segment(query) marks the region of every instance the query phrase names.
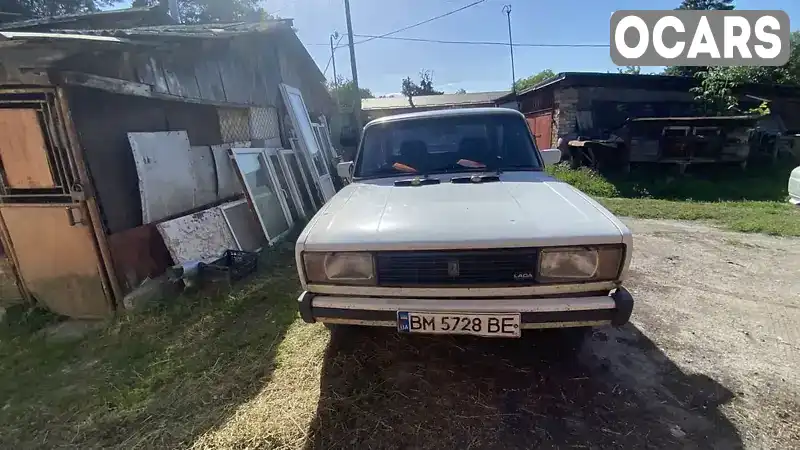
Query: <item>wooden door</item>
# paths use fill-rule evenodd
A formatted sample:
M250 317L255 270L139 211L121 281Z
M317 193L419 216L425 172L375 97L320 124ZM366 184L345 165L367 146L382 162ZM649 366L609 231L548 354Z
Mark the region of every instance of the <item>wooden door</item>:
M54 312L76 318L99 318L108 316L112 310L105 291L91 227L85 224L86 209L78 204L7 205L0 206L0 214L5 224L18 265L17 270L31 296Z
M4 184L7 188L26 189L52 188L56 185L51 168L44 137L43 129L40 123L38 111L33 109L0 109L0 159L2 163Z
M552 118L553 116L551 111L541 113L537 113L526 115L526 118L532 133L535 139L537 147L541 150L550 148L553 146L551 141L552 137Z

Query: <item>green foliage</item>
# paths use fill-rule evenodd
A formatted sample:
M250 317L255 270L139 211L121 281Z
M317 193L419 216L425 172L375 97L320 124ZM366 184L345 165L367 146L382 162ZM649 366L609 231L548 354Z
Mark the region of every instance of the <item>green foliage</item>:
M800 32L792 32L791 41L791 56L789 61L786 65L778 67L759 66L753 67L738 66L734 67L713 67L705 68L696 75L701 81L701 85L693 90L697 100L701 102L708 114L725 114L731 112L737 112L738 99L734 93L736 88L744 84L751 83L775 85L800 85Z
M787 202L787 181L794 164L764 167L752 167L743 172L737 167L725 168L716 167L689 173L680 177L670 176L666 166L660 165L640 168L626 176L605 176L588 168L573 171L566 165L548 166L547 172L559 180L569 183L585 193L594 197L614 213L623 216L647 218L710 221L736 231L765 233L777 235L800 236L800 211Z
M618 68L618 72L622 74L632 74L637 75L641 74L641 66L627 66L624 68Z
M355 88L355 83L351 80L346 79L341 76L339 76L336 82L329 82L327 87L332 97L337 100L342 110L352 110L353 108L356 97ZM362 99L369 98L374 98L374 96L370 89L364 88L360 88L358 97Z
M731 10L735 9L734 0L683 0L677 9L682 10Z
M519 92L534 86L541 82L554 77L557 75L550 69L545 69L540 72L536 74L530 76L526 78L522 78L516 81L515 86L517 92Z
M0 12L7 13L0 16L0 20L4 22L67 14L97 11L100 6L106 6L115 4L118 0L0 0Z
M246 21L258 21L273 18L263 8L258 0L178 0L178 7L181 21L185 23L204 23ZM132 6L151 6L159 4L160 0L134 0Z
M402 92L404 96L409 97L427 95L440 95L444 93L434 89L433 85L431 72L427 70L424 70L419 73L420 83L418 84L412 81L411 77L406 77L402 82Z

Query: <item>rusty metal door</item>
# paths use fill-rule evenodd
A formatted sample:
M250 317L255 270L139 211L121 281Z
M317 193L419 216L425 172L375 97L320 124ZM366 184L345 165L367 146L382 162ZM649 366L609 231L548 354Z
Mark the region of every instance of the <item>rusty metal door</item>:
M526 119L536 142L537 147L541 150L552 148L551 134L552 130L552 121L553 115L551 111L540 113L535 113L526 115Z
M94 318L107 316L110 311L103 285L101 272L90 229L84 219L86 212L81 206L74 204L49 205L1 205L0 211L17 258L18 270L29 292L38 301L56 313L78 318Z
M77 318L96 318L108 316L113 310L113 298L104 264L87 201L91 198L85 193L68 137L69 131L54 91L45 89L0 94L0 227L6 249L14 264L26 296L57 313Z

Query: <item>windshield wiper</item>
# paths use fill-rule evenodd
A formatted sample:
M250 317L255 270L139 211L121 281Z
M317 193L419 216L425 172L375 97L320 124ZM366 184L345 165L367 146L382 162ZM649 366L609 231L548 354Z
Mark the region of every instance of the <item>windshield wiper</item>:
M394 186L423 186L427 185L440 184L440 180L436 178L418 177L409 179L397 180L394 182Z
M493 182L499 182L500 178L498 174L494 174L490 175L473 175L469 176L455 177L451 178L451 183L462 184L476 183Z

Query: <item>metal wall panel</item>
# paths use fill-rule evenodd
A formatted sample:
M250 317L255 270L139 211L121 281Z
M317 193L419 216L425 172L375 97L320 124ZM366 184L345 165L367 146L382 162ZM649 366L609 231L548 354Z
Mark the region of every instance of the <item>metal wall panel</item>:
M210 262L220 257L227 249L238 249L238 246L219 206L209 209L168 221L156 225L175 263L180 264L197 261Z
M232 161L229 154L229 149L233 146L240 148L250 147L250 142L241 142L237 143L211 146L214 161L216 169L218 188L218 197L221 199L229 198L243 193L244 189L237 175Z
M141 199L143 223L149 223L193 209L196 205L194 203L196 182L192 171L191 152L187 133L183 131L172 131L155 133L127 133L130 143L138 175Z

